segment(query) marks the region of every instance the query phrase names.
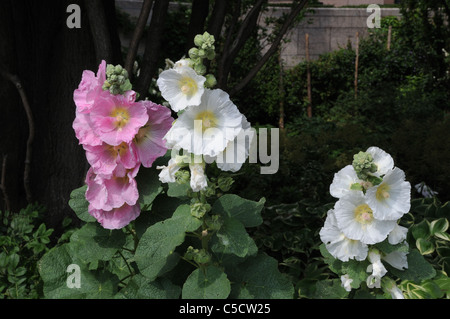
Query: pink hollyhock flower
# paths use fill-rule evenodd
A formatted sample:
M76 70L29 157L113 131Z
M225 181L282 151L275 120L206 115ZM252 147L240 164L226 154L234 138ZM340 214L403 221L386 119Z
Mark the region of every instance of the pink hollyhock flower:
M111 177L107 178L101 175L96 175L93 171L92 166L89 170L86 177L87 190L86 191L86 199L94 209L105 210L109 210L123 206L124 204L133 205L137 203L139 196L137 184L134 178L139 170L139 166L129 171L118 164Z
M102 87L106 79L106 63L103 59L99 66L98 71L96 77L92 71L88 70L83 71L82 75L82 79L78 87L73 94L73 98L77 108L77 111L83 113L90 111L96 100L103 90Z
M96 209L89 205L88 210L89 214L93 216L105 229L119 229L124 227L128 225L132 221L136 219L140 214L140 204L130 205L125 204L122 206L108 211Z
M89 114L82 113L77 111L75 119L72 125L76 136L80 144L86 145L97 146L103 143L99 137L94 131L93 124L90 118Z
M148 122L142 127L139 130L133 141L136 147L139 158L144 167L150 167L157 158L164 155L167 150L165 143L164 137L170 128L174 120L171 116L171 111L167 107L148 101L141 101L147 107Z
M114 146L104 143L101 145L93 146L89 145L85 145L84 148L86 152L86 157L88 162L91 166L95 174L107 176L111 175L118 165L122 165L126 169L133 169L140 164L135 147L132 143L128 143L122 142L120 145Z
M109 95L101 95L96 101L95 107L91 109L90 117L95 131L102 141L108 144L116 146L121 144L123 142L130 143L138 132L140 128L146 124L148 120L147 109L142 102L135 102L128 96L107 94Z

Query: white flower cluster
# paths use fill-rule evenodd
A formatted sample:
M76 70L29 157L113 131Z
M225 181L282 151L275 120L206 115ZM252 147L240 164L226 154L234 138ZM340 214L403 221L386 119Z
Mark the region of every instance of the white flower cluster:
M330 194L338 199L333 209L329 210L323 227L320 231L320 237L330 254L334 257L344 262L351 260L362 261L367 259L370 263L367 269L368 274L367 283L369 288L375 287L380 288L381 280L387 271L381 260L400 270L408 268L407 257L407 245L406 241L407 229L398 224L399 219L410 210L411 184L405 180L405 173L400 169L394 166L394 161L389 154L377 147L371 147L365 152L361 152L355 155L352 165L348 165L335 174L330 187ZM387 239L390 245L404 244L406 247L386 255L372 246ZM342 278L344 287L350 291L349 276Z
M167 166L160 166L161 172L159 176L162 182L175 182L175 173L181 168L189 165L191 176L190 183L193 191L197 192L207 187L207 180L204 173L205 163L217 162L217 167L222 170L235 172L239 170L248 157L251 143L255 134L245 116L241 114L226 92L220 89L211 89L207 74L206 78L197 72L198 66L192 58L179 60L169 69L162 72L157 81L162 97L168 101L173 111L178 112L178 117L164 138L167 147L179 153L183 150L183 161L172 158ZM211 35L202 36L207 39L207 43L211 43Z

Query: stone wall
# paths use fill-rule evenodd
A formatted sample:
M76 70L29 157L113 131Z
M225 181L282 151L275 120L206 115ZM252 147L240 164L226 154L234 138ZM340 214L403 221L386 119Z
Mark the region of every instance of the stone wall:
M305 45L305 34L309 34L309 54L311 59L316 59L321 54L328 52L347 46L349 40L354 46L357 31L360 37L366 36L368 32L367 20L372 13L363 8L314 8L313 12L307 14L305 19L289 32L286 36L289 42L283 44L282 51L282 57L287 68L292 67L304 60L306 56ZM381 17L388 16L401 16L398 8L381 8ZM267 13L273 15L281 15L283 11L288 9L279 8L275 11Z

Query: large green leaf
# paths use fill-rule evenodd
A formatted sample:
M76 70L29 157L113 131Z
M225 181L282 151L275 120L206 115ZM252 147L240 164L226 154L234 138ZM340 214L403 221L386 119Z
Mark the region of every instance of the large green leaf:
M313 298L318 299L341 299L345 298L349 293L342 287L340 279L327 279L329 280L324 280L316 282L316 289L313 295Z
M150 210L153 202L157 196L161 193L163 189L160 181L158 175L159 172L152 168L140 168L139 172L136 178L137 183L139 192L139 203L142 211Z
M225 273L220 269L214 266L210 265L205 268L199 268L193 271L189 276L183 286L182 293L182 298L187 299L223 299L227 298L230 292L230 283Z
M176 260L168 257L173 256L175 248L183 243L185 238L185 233L194 231L201 226L201 221L191 215L189 205L180 205L171 218L159 222L149 227L142 236L136 249L135 260L142 274L151 280L153 280L164 271L170 270L168 263L172 266L176 266Z
M73 190L70 195L69 205L76 214L80 220L84 221L85 222L93 222L97 220L94 217L89 214L88 209L89 203L86 199L85 194L87 189L87 185L85 185L81 187Z
M181 293L181 288L173 284L169 279L165 278L159 278L154 281L151 281L147 278L139 274L133 277L124 289L123 289L114 297L120 299L178 299Z
M245 199L233 194L227 194L222 196L213 204L212 211L225 217L233 217L240 221L245 227L255 227L261 224L263 220L261 216L261 212L264 207L265 202L265 198L261 198L259 202L257 202Z
M257 247L253 239L248 234L241 222L234 218L225 218L225 219L220 229L211 240L211 250L219 257L225 254L233 254L239 257L245 257L249 255L255 255L257 252Z
M112 298L117 292L117 287L119 280L116 276L105 270L99 271L90 271L87 266L77 255L71 248L69 243L53 248L42 257L38 264L39 273L44 283L43 290L45 298L56 299L78 299L85 298L89 299ZM74 265L79 267L79 288L69 286L67 282L71 275L75 275L75 272L68 272L70 265Z
M419 251L415 249L411 249L407 256L408 268L409 269L401 270L391 267L389 267L389 271L393 274L398 277L402 280L409 280L418 283L424 280L430 279L436 276L436 272L432 265L426 261Z
M227 273L229 278L232 283L232 290L230 296L231 298L250 299L289 299L293 298L294 288L290 280L278 271L278 262L273 258L265 254L260 254L254 257L250 257L238 267L230 268Z
M96 223L87 223L81 228L73 233L70 239L70 245L72 250L76 253L78 258L87 264L93 262L100 261L98 260L106 261L110 260L117 252L120 249L125 245L126 237L122 230L108 230L103 228Z

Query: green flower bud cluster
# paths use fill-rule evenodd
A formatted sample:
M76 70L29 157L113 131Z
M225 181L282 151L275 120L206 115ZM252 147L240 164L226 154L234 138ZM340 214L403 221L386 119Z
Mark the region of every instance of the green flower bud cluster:
M200 265L202 264L206 264L211 261L211 256L206 250L202 249L195 249L191 246L189 246L184 256L185 259L192 261Z
M184 184L189 183L190 179L190 171L181 169L175 173L176 184L177 183L181 185Z
M191 203L190 208L191 215L195 217L200 219L201 218L207 213L211 210L211 205L207 203L205 203L194 201L195 202Z
M106 80L103 85L103 90L109 90L111 94L118 95L116 94L121 94L132 89L131 81L130 83L128 76L128 72L120 65L113 66L115 65L108 64L106 68Z
M373 163L373 159L372 155L366 152L364 152L360 151L359 153L354 155L352 164L357 174L358 178L359 178L363 180L367 180L371 173L375 173L377 171L377 167L375 163Z
M204 34L199 34L195 36L194 41L195 47L191 48L188 53L189 55L190 66L200 75L204 75L206 79L204 86L211 88L217 84L215 76L211 74L205 74L207 70L206 66L204 64L204 59L213 60L215 57L215 48L214 44L215 40L213 35L211 35L207 32L204 32Z

